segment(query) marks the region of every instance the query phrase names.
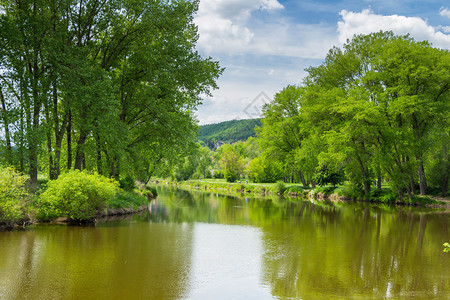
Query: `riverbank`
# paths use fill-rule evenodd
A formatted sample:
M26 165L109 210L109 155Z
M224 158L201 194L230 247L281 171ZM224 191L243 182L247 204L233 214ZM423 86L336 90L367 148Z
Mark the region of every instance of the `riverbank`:
M390 204L405 205L440 206L450 208L450 197L440 197L428 195L426 196L414 195L412 199L400 199L397 194L388 188L378 189L372 189L369 199L354 191L348 186L340 186L334 187L330 186L311 188L306 188L297 184L273 183L268 183L264 184L243 182L231 183L215 180L191 180L180 182L165 180L155 180L151 183L158 184L162 184L184 188L189 188L221 193L242 194L248 194L261 197L274 196L281 196L296 199L312 199L320 201L326 200L335 202L350 201L359 201Z
M9 189L3 188L2 198L0 198L0 231L9 230L28 227L35 224L52 222L61 223L77 223L84 224L95 223L97 219L109 216L127 215L142 212L147 208L150 200L156 198L157 194L155 190L138 183L132 187L122 188L108 179L103 179L105 184L92 184L99 179L90 175L85 178L81 176L73 176L72 180L55 189L54 182L43 180L40 185L32 189L27 186L26 181L23 177L10 172L3 177L14 179L13 184L6 185L3 179L3 186ZM54 185L52 193L48 194L50 183ZM80 177L85 180L83 184L79 184ZM111 190L104 189L108 184Z

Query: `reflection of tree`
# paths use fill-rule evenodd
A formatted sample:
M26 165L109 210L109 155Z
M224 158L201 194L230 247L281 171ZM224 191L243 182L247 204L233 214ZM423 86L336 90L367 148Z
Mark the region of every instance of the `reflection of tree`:
M189 284L192 232L192 226L159 223L155 224L126 222L116 226L89 228L67 227L56 227L28 232L17 232L6 238L0 235L0 249L7 245L7 261L0 257L0 298L11 296L15 299L23 299L37 294L42 299L149 299L180 299L188 292ZM16 264L23 259L30 262L17 267ZM17 239L17 236L27 237Z
M265 248L263 281L270 286L275 297L312 298L330 297L337 298L366 297L383 297L387 296L400 297L408 297L413 296L437 298L446 296L450 290L450 284L448 272L448 258L439 252L440 241L449 237L441 228L446 225L448 216L444 214L433 214L406 212L402 207L396 212L386 211L380 208L349 204L341 207L309 204L304 203L299 206L299 213L288 222L268 222L262 224Z
M149 222L120 221L102 224L98 228L56 227L39 227L30 232L0 233L0 299L9 291L13 298L21 298L25 295L41 294L43 298L84 298L88 293L91 297L114 298L149 298L154 299L183 298L188 287L192 249L193 222L249 225L261 228L264 247L261 283L270 287L273 295L279 298L382 298L390 295L394 298L445 298L450 289L449 256L442 252L442 242L450 240L448 230L448 214L431 213L425 210L368 205L359 203L292 202L279 198L267 200L230 196L222 196L200 191L186 191L170 188L158 188L158 213L139 217Z

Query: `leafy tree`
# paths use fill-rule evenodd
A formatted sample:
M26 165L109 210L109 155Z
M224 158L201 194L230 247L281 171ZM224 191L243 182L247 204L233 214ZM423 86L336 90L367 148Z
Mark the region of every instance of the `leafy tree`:
M327 155L335 158L335 164L345 165L346 175L357 184L363 183L366 196L369 196L371 179L374 175L373 165L380 168L387 174L395 190L402 196L405 190L410 198L415 190L416 171L419 179L421 193L425 192L424 154L431 149L431 144L425 142L432 132L433 124L444 116L442 112L448 111L449 76L447 71L449 52L433 48L426 42L416 42L408 36L396 36L389 32L381 32L368 35L357 36L346 44L343 49L333 48L329 53L323 65L308 69L309 75L305 82L307 90L302 111L316 129L316 132L321 132L327 144Z
M250 180L257 183L273 183L277 181L282 179L283 175L283 166L279 163L273 163L263 155L250 161L248 168L248 175Z
M312 180L312 176L305 178L304 170L308 169L298 161L297 153L302 149L303 140L309 136L308 127L306 119L300 113L303 89L295 86L288 86L277 94L273 102L265 105L263 109L264 115L262 122L262 126L258 134L258 142L261 149L265 149L262 154L266 156L265 161L272 164L279 164L283 165L284 170L283 174L286 181L294 181L297 175L304 186L308 186L307 179ZM302 162L306 164L307 157L305 155Z
M244 166L242 158L236 150L230 144L226 144L221 147L222 149L219 163L223 171L224 177L228 182L234 182L239 179L242 174L244 170Z
M185 148L193 146L193 140L198 129L193 112L201 101L199 96L216 87L215 81L223 70L210 58L202 58L195 49L197 38L197 30L192 19L198 8L198 1L172 1L90 0L84 1L60 0L56 1L44 0L30 1L1 1L0 32L0 64L3 71L0 78L2 112L2 122L5 126L6 147L8 156L7 163L11 164L11 136L17 136L21 167L27 160L31 181L36 184L38 169L47 170L51 179L58 178L63 164L68 169L95 169L100 173L118 177L122 170L126 173L135 173L130 166L138 166L139 177L149 177L162 161L172 159L171 147L175 153L181 154ZM11 127L21 128L14 133L8 132Z

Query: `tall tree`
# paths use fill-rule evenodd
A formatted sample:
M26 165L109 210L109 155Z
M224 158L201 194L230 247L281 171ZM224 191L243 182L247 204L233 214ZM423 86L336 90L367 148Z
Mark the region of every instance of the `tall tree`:
M66 155L68 168L92 168L104 174L107 168L112 176L118 176L121 166L128 166L130 160L143 159L147 165L161 161L171 151L147 151L153 155L140 155L142 150L164 144L178 149L191 144L188 140L194 137L197 128L193 112L201 102L199 95L216 87L215 81L223 70L210 58L202 58L195 49L198 36L193 17L198 8L198 1L70 0L14 0L0 3L0 7L4 13L0 15L1 67L4 71L0 78L13 102L23 113L30 178L36 184L38 169L49 170L49 178L56 178L60 174L62 153ZM39 157L45 157L47 166L40 164ZM63 144L67 145L67 151L62 150Z

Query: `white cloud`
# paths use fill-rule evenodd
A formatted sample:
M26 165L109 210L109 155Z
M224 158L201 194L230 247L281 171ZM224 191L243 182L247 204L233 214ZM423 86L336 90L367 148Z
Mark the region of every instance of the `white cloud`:
M450 33L450 26L439 26L439 28L438 26L439 30L441 30L446 33Z
M356 34L368 34L373 32L377 32L381 30L386 31L390 30L397 34L402 35L409 34L417 40L427 40L437 47L448 49L450 49L450 36L437 30L437 29L431 26L423 19L416 17L408 17L396 15L384 16L375 14L367 9L360 12L351 12L344 10L340 11L343 20L338 22L339 42L344 43L347 39L351 39Z
M262 0L261 3L261 8L267 10L271 10L282 9L285 7L276 0Z
M258 10L275 11L285 8L276 0L250 0L246 1L236 0L205 0L200 2L199 11L195 21L198 26L199 34L198 48L207 54L236 55L248 54L255 55L274 55L317 59L323 57L331 46L337 42L334 28L326 25L318 24L296 24L290 23L280 18L275 18L264 21L255 20L251 18L251 13Z
M441 16L450 18L450 10L447 8L441 7L440 10L440 14Z
M251 12L257 10L270 10L281 9L284 7L275 0L249 0L245 1L237 0L204 0L200 2L199 10L194 22L197 24L200 36L198 43L198 47L208 53L212 53L233 50L239 52L252 42L254 34L246 25L247 20L251 16Z
M244 20L250 17L252 11L261 10L268 10L268 11L281 9L285 8L276 0L244 0L246 1L238 0L204 0L200 2L198 14L201 15L207 15L227 19Z

